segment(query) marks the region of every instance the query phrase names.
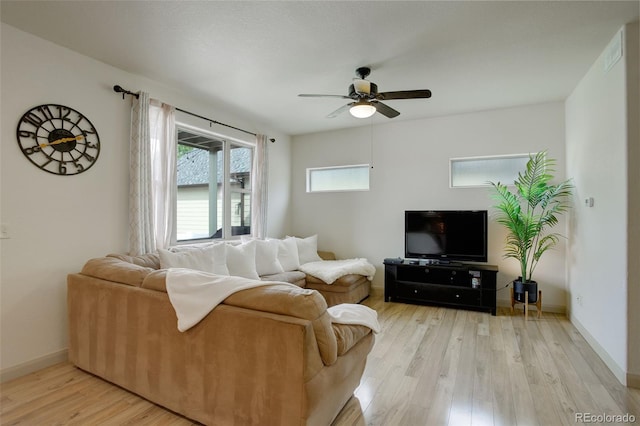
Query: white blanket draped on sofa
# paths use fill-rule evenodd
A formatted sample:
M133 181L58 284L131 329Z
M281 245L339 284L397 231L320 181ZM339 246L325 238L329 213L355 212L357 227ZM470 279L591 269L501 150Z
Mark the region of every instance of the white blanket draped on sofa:
M299 270L307 274L320 279L326 283L331 284L341 277L350 274L356 274L366 276L370 282L375 274L375 267L364 258L353 258L355 259L333 260L326 260L310 262L300 265Z
M298 288L296 285L281 282L253 280L241 277L218 275L206 272L184 268L169 268L166 277L166 287L169 298L178 318L178 330L183 332L194 326L199 322L212 310L229 296L239 291L256 287L276 284L280 285L285 284ZM380 329L376 311L364 305L342 304L326 309L334 323L363 325L370 328L377 333Z

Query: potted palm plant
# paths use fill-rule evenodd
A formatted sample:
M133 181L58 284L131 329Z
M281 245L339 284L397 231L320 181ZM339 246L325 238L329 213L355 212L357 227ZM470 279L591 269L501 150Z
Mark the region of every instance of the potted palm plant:
M498 203L494 206L498 212L495 220L506 227L508 231L505 247L506 251L504 257L517 259L520 264L521 276L513 282L514 296L517 301L524 302L526 292L528 292L528 303L535 303L538 297L537 282L532 279L534 271L542 255L557 244L561 235L555 232L549 232L550 228L557 224L559 215L568 209L573 187L569 179L554 186L550 184L555 160L547 157L545 151L531 154L524 172L519 173L514 183L514 192L510 191L507 186L499 182L490 182L494 189L492 196Z

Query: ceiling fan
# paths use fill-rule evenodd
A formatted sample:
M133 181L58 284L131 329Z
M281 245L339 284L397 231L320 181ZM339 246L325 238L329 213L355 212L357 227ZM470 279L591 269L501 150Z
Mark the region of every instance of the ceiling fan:
M353 84L349 85L348 95L303 94L299 94L300 97L334 97L354 100L329 114L327 118L333 118L340 114L348 109L353 116L359 118L367 118L373 115L376 111L389 118L394 118L400 114L398 111L381 102L383 100L413 99L422 98L431 98L431 90L416 90L385 92L378 93L376 84L365 79L371 72L370 67L361 67L356 70L357 78L353 78Z

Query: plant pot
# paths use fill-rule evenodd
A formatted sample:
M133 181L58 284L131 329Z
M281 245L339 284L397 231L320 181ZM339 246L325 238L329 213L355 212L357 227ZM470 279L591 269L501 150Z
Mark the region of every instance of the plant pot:
M537 302L538 296L538 285L536 281L529 281L525 283L522 282L521 277L517 277L519 278L513 281L514 295L515 300L524 304L525 300L525 292L528 292L528 303L532 304Z

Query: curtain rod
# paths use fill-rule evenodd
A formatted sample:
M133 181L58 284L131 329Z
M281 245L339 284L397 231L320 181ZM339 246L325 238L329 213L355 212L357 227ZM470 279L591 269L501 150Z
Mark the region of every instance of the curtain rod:
M213 124L217 124L243 132L255 136L258 134L243 129L214 120L176 107L176 110L201 119L208 121ZM119 85L114 85L113 88L114 92L118 93L122 93L124 99L125 95L129 95L133 96L137 99L140 98L138 94L130 91L123 88ZM275 139L271 138L269 139L273 144L275 141Z

